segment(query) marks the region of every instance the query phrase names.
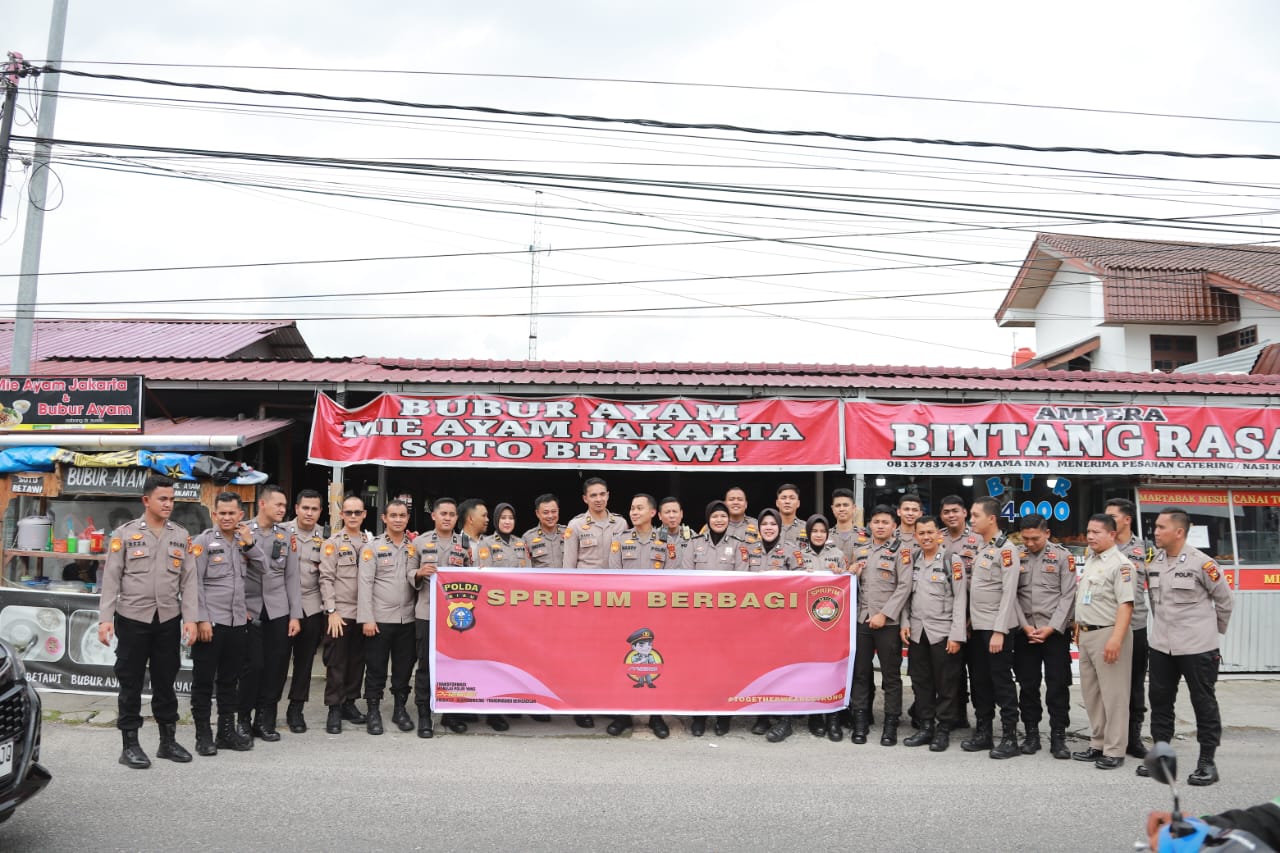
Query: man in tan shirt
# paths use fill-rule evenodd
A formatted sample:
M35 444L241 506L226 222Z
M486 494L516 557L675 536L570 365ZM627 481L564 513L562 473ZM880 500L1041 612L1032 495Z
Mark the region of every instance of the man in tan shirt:
M341 734L343 719L358 724L367 724L367 719L354 704L361 687L364 668L363 634L357 623L358 583L358 556L365 543L365 535L361 527L367 514L361 497L353 495L342 500L343 528L326 541L322 550L319 584L327 624L323 645L323 660L326 666L325 703L328 708L326 733Z

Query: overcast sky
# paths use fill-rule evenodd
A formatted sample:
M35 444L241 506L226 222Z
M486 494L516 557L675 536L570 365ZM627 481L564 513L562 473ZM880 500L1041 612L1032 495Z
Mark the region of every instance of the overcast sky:
M317 355L523 359L527 354L532 266L528 248L538 236L538 358L560 360L753 361L1006 366L1015 346L1036 346L1032 330L1000 330L991 318L1037 231L1227 242L1280 241L1280 163L1047 153L682 130L209 91L62 76L55 136L62 140L393 162L394 173L67 145L56 149L42 260L44 273L464 253L464 257L60 276L41 279L40 316L286 317L296 319ZM393 2L71 2L65 49L67 69L345 96L788 130L1089 147L1280 153L1280 65L1273 45L1280 11L1274 2L888 4L849 2ZM0 264L11 314L20 256L30 142L17 141L0 221ZM6 8L3 48L44 60L51 3L34 0ZM860 95L480 75L533 75L832 90ZM13 132L33 136L36 99L24 89ZM201 65L368 69L377 73L193 67ZM1161 226L1174 216L1218 223L1214 231ZM1081 108L1049 109L949 102L945 99ZM1201 118L1119 115L1099 110L1176 114Z

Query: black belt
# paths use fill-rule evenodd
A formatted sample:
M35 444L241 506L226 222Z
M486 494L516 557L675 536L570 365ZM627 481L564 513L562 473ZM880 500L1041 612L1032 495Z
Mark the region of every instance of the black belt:
M1114 627L1114 624L1110 625L1096 625L1078 624L1079 630L1084 632Z

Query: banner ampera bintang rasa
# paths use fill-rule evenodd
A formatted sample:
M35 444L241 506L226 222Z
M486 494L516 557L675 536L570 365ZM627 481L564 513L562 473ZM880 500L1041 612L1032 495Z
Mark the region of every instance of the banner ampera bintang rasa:
M1105 404L886 404L846 401L844 417L847 473L971 474L1041 471L1068 474L1148 474L1274 478L1280 475L1280 410L1262 409Z
M675 398L650 401L615 401L581 396L541 399L470 395L453 397L384 394L363 406L348 410L321 394L317 398L309 451L310 462L342 466L366 462L402 466L473 466L535 468L576 467L589 462L601 467L656 470L697 469L809 470L841 467L840 401L772 399L718 401Z
M433 708L442 712L746 714L828 712L844 707L851 676L856 625L856 589L849 574L684 571L640 572L440 570L433 578L432 641Z

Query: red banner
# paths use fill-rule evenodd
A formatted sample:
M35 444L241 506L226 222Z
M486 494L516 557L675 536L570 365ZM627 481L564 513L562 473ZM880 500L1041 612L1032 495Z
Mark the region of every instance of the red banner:
M434 578L432 631L434 708L439 711L506 713L600 713L745 714L827 712L844 707L851 676L857 610L849 575L805 573L523 571L519 572L442 570Z
M323 395L318 396L311 433L309 461L342 466L369 462L400 466L470 466L541 468L589 466L594 468L779 470L837 468L842 464L838 400L801 401L781 399L715 401L678 398L653 401L613 401L583 396L547 399L524 399L490 396L433 397L384 394L363 407L347 410Z
M850 473L991 474L1022 472L1149 474L1273 478L1280 474L1280 410L1104 404L987 404L963 405L881 404L848 401L845 405L846 470Z

